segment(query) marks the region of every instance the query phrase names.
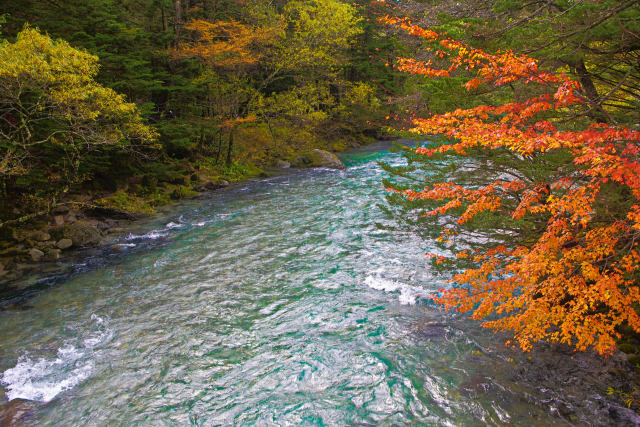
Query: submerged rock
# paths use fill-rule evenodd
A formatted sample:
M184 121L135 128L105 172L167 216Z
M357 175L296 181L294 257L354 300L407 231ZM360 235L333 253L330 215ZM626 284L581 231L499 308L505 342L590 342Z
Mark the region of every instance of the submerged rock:
M325 150L315 149L294 159L291 165L294 167L302 168L313 167L323 167L337 169L345 169L345 166L339 158L334 154Z
M30 401L22 399L14 399L0 406L0 427L6 427L21 426L34 421L34 414L35 404Z

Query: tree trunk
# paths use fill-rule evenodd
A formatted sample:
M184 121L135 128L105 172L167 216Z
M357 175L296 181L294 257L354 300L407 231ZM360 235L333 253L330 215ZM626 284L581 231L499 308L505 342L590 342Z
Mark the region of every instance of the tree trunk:
M227 152L226 165L230 166L232 161L232 157L233 139L233 128L229 130L228 148Z
M178 46L179 42L182 24L182 7L181 0L174 0L175 17L174 20L174 48Z
M215 164L218 164L220 157L222 146L222 129L220 129L218 135L218 141L216 155L215 160Z
M585 95L589 101L590 109L588 116L592 119L599 122L609 122L607 116L599 102L600 102L600 98L591 76L586 67L582 58L580 58L572 64L576 74L580 81L580 83Z

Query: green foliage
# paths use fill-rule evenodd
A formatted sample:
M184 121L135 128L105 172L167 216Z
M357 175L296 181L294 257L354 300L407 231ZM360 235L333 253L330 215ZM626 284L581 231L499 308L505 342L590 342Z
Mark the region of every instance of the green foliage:
M1 182L0 220L11 215L13 200L22 198L24 211L46 209L51 200L91 190L100 199L108 192L119 192L110 203L140 211L136 197L155 203L169 202L168 186L187 185L199 164L213 176L234 179L259 174L263 166L272 165L276 159L293 159L298 151L317 147L343 149L377 127L370 122L385 116L389 107L381 101L404 80L386 64L403 44L381 32L374 16L381 11L370 5L346 0L282 1L274 2L227 0L215 2L191 0L187 8L185 1L155 0L71 0L63 2L23 1L18 8L0 3L0 15L6 14L4 49L15 46L4 55L25 62L30 48L16 38L25 24L37 25L42 32L67 41L50 41L50 58L60 57L66 85L46 81L47 73L19 101L38 105L45 90L52 103L64 97L68 104L44 103L38 125L30 129L29 142L11 137L0 142L0 175L13 177ZM198 55L175 55L181 46L199 47L199 28L220 31L220 46L246 49L247 56L234 65L233 56L227 55L225 64L202 60ZM80 129L92 123L90 134L72 136L65 128L63 109L75 115ZM131 183L135 176L143 176L148 185ZM237 30L237 44L223 33ZM30 85L42 70L31 69ZM0 104L0 119L8 111ZM156 146L143 143L156 137ZM122 190L133 199L122 199ZM189 167L175 166L184 161Z
M19 198L22 193L36 189L41 196L58 193L71 184L84 181L92 176L88 167L98 152L106 158L113 157L117 152L149 149L149 143L155 139L156 133L143 123L135 104L126 102L122 95L97 83L94 79L98 70L97 57L86 52L72 48L67 42L54 40L28 27L19 33L14 43L5 40L0 43L0 112L2 119L0 126L0 191L1 199L7 200L7 193L12 192Z

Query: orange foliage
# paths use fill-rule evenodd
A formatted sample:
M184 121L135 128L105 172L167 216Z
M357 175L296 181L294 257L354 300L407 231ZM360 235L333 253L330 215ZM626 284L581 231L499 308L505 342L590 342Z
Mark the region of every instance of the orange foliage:
M415 148L415 153L429 156L439 153L465 154L471 148L508 150L526 159L553 150L565 150L569 152L578 171L550 183L500 180L479 188L468 189L451 182L433 184L420 191L405 190L401 193L407 198L437 201L440 205L426 215L442 215L454 209L462 209L457 221L461 224L484 212L496 211L516 219L526 216L538 217L547 221L545 229L533 244L511 248L501 246L474 256L475 266L454 276L452 280L457 286L433 297L447 308L472 312L472 319L482 320L484 326L513 332L515 341L524 351L540 340L569 344L580 350L592 348L602 354L610 354L615 347L619 325L627 325L640 334L640 317L634 307L640 301L638 241L640 237L640 132L599 122L579 131L560 130L551 121L534 119L542 112L546 116L580 106L583 101L579 83L562 73L554 74L542 71L536 59L509 51L491 54L413 25L406 20L387 17L383 20L438 45L437 57L448 60L450 66L445 69L432 69L432 63L400 58L396 66L401 70L434 78L448 77L455 72L469 72L473 76L464 84L467 90L473 90L481 85L499 86L515 82L538 85L543 94L520 103L510 103L497 106L485 105L414 120L413 132L421 134L439 134L447 136L451 142L433 148L425 147ZM608 183L629 194L632 206L627 213L598 215L598 206L606 203L603 187ZM520 200L516 209L507 209L502 202L504 197ZM460 252L458 258L471 257L467 252ZM445 262L439 254L438 263Z
M188 30L194 31L197 35L197 40L191 43L182 43L172 52L172 56L179 58L195 57L211 66L225 68L233 68L241 66L254 65L259 61L261 54L258 48L258 43L265 43L275 36L275 29L256 28L241 23L234 20L210 22L203 20L192 20L184 27Z

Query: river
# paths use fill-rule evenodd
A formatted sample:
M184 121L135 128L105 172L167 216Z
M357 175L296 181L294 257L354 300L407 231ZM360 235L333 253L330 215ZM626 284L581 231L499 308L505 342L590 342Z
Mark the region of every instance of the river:
M608 386L624 380L617 360L546 347L531 355L503 347L505 337L483 329L461 316L441 312L421 297L443 286L444 279L431 273L423 257L430 244L408 233L393 233L379 229L375 223L388 221L376 205L385 202L378 159L400 164L403 160L380 145L343 154L348 170L309 170L241 185L186 202L139 224L118 242L117 251L93 255L75 266L76 273L56 278L25 301L0 310L0 381L4 390L0 403L19 398L35 402L33 420L40 425L352 425L609 425L632 424L638 419L606 392Z

